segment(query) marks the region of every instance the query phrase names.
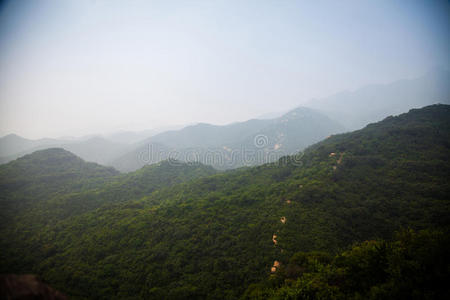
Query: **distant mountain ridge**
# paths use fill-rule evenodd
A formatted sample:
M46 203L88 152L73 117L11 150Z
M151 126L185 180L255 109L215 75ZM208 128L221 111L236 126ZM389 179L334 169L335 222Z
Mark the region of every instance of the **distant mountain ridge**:
M252 166L278 160L282 156L294 153L330 135L361 128L367 124L379 121L390 115L397 115L411 109L437 103L450 103L450 71L435 69L418 78L397 81L389 84L368 86L351 92L343 92L326 98L312 100L304 106L294 109L275 118L253 119L221 126L202 123L166 131L150 130L138 132L124 131L104 136L94 136L73 140L46 139L30 140L11 134L0 139L0 163L6 163L19 157L37 150L53 147L60 147L72 152L86 160L114 167L123 172L134 171L146 165L155 163L170 158L186 161L197 161L213 166L218 169L229 169L246 166Z
M388 84L367 86L356 90L352 92L343 92L321 99L315 99L308 102L304 105L318 110L344 125L347 130L352 130L359 129L370 123L377 122L391 115L397 115L408 111L414 108L420 108L425 106L439 103L446 104L450 104L450 71L443 69L435 69L418 78L401 80Z
M256 165L277 160L279 157L297 152L329 135L344 131L343 126L317 111L304 107L300 107L273 119L256 119L224 125L215 125L202 123L160 133L138 142L130 144L118 143L99 136L74 141L58 140L41 140L33 141L15 136L16 142L11 143L11 138L5 137L0 139L0 150L3 144L6 151L0 153L0 163L4 163L34 151L52 147L60 147L72 152L86 160L106 165L112 166L121 171L127 172L136 170L146 165L154 163L170 158L178 159L182 161L196 161L211 165L219 169L230 169L238 167ZM119 135L112 137L117 140L127 139ZM130 138L136 137L128 133L124 134Z
M142 143L154 142L163 144L169 147L185 148L196 147L214 147L232 143L248 135L250 135L258 131L262 128L272 123L273 119L265 120L252 119L244 122L233 123L228 125L215 125L204 123L188 126L180 130L164 132L151 137Z
M60 142L65 142L59 140L46 138L42 139L34 140L30 140L22 137L15 134L10 134L0 138L0 157L5 157L14 155L28 150L35 147L52 145L52 144Z
M98 136L90 137L86 139L82 139L73 141L69 140L48 139L30 140L14 135L15 136L8 135L0 139L1 154L0 157L0 163L6 163L24 155L40 150L51 148L63 148L76 154L87 161L94 162L106 165L114 158L128 151L128 145L114 142Z
M0 164L6 163L24 155L29 154L35 151L50 148L63 148L74 153L87 161L95 162L100 164L107 165L114 159L126 153L134 144L163 131L169 128L173 130L180 128L182 126L169 126L167 127L150 130L138 131L121 131L103 135L94 134L78 137L46 138L34 140L24 138L14 134L10 134L0 138Z
M278 118L262 120L255 119L243 122L220 126L207 124L200 124L189 126L177 131L165 132L154 136L141 143L135 149L112 162L111 165L121 171L129 172L148 164L154 163L171 157L183 161L196 161L213 166L218 169L228 169L246 166L251 166L274 161L283 156L297 152L329 135L344 131L342 126L321 113L305 107L299 107Z

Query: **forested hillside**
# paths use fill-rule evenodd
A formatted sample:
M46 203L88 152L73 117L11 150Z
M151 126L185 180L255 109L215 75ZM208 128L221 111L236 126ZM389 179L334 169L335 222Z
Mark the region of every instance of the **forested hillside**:
M265 280L257 284L251 284L241 299L269 299L273 300L290 299L444 299L450 298L450 291L447 284L450 261L448 250L450 246L449 236L439 231L433 231L425 230L417 232L410 230L403 230L396 233L394 239L390 241L380 240L373 240L355 244L349 249L334 256L324 252L297 252L287 261L286 265L281 266Z
M62 149L55 148L36 152L9 163L0 168L0 186L1 246L3 250L0 255L3 273L13 264L18 271L24 266L34 264L24 260L24 256L17 256L17 253L27 253L29 249L34 249L36 258L40 257L41 245L36 244L34 235L53 226L62 220L94 210L104 205L124 202L138 198L160 188L192 180L198 177L216 174L215 170L211 167L198 164L188 164L175 161L165 161L151 166L147 166L131 174L120 175L116 170L91 163L87 163L69 152Z
M2 207L24 205L29 205L28 201L32 201L36 203L43 199L47 201L49 197L66 193L79 192L101 186L113 177L120 173L112 168L104 167L94 163L87 163L78 157L67 151L57 148L52 148L45 150L37 151L32 154L24 156L18 159L0 167L0 188L1 192L0 196Z
M450 221L450 106L433 105L395 117L391 117L355 132L332 136L296 155L283 157L279 161L261 166L218 173L200 164L189 165L170 161L125 175L115 175L113 170L101 168L102 176L82 175L86 168L78 168L77 179L91 176L95 185L73 185L72 181L49 186L50 193L31 202L30 191L45 192L47 176L64 178L65 169L49 168L27 174L24 170L35 166L34 154L0 167L2 207L27 199L27 205L15 210L1 229L1 273L37 273L56 288L78 299L227 299L269 297L307 297L320 299L370 296L374 298L395 292L401 272L423 270L403 267L410 262L414 266L436 266L435 262L421 260L417 253L437 253L436 258L447 258L444 252ZM418 300L424 298L427 289L446 291L443 283L414 285L415 277L410 277L399 290L397 294L409 296L407 287L413 283ZM372 272L366 262L380 257L389 262ZM394 233L406 228L421 232L412 235L410 244L405 233L393 242ZM445 278L448 268L432 269L431 278ZM378 281L365 281L357 275L381 274ZM36 153L50 158L56 152L58 159L64 160L60 151ZM327 253L316 257L309 251L319 251ZM409 245L423 240L423 248ZM448 266L448 258L442 260L438 266ZM380 254L383 244L390 250ZM372 286L379 287L379 294L372 290ZM413 257L409 259L407 251L412 251ZM378 242L363 242L374 239Z

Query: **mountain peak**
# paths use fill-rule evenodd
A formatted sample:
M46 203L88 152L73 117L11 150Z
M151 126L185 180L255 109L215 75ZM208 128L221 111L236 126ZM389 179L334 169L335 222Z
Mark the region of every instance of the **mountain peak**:
M119 174L119 172L110 167L106 167L93 163L85 162L84 160L70 152L61 148L50 148L43 150L39 150L10 162L4 165L0 166L0 179L7 183L15 180L20 184L24 184L27 182L38 182L42 181L55 186L59 183L63 183L72 184L81 178L107 178Z
M8 134L0 138L1 139L13 139L11 138L20 139L24 139L24 138L16 134L12 133L10 134Z
M26 155L16 160L18 162L34 163L45 164L48 166L58 166L56 165L62 166L68 163L83 163L84 161L80 158L72 153L62 148L47 148L49 149L39 150L34 152Z

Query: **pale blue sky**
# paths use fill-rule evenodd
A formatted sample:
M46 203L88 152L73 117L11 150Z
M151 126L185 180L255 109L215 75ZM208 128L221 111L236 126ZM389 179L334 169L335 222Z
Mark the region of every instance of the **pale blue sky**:
M437 66L449 68L450 7L448 1L422 0L330 1L144 1L23 0L4 2L0 7L0 136L13 132L30 138L107 132L119 129L144 129L166 125L199 122L222 124L249 119L265 113L292 108L309 100L375 83L385 83L402 78L416 77Z

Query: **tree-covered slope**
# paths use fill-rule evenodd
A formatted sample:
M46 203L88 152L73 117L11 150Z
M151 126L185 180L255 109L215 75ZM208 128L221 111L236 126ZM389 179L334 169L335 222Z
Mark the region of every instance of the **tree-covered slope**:
M17 221L1 231L12 240L2 243L9 253L14 253L15 260L2 258L1 272L35 272L58 289L76 298L132 299L184 299L188 298L233 299L240 297L250 284L264 280L271 272L289 264L290 258L299 251L326 251L332 255L341 251L353 243L376 238L390 239L394 231L408 226L414 229L437 228L447 233L449 224L450 124L450 106L434 105L382 121L355 132L333 136L307 149L304 154L284 157L275 163L220 173L169 186L161 186L153 190L146 190L130 177L118 179L117 187L129 185L146 196L126 198L108 203L107 199L115 194L105 197L105 204L85 212L56 218L44 226L36 226L43 222L24 209L18 220L31 220L25 223ZM97 194L81 192L70 195L83 202L88 196L95 200ZM98 193L107 196L111 186L108 182ZM33 251L16 250L21 248L33 246ZM12 233L28 232L26 236Z
M450 259L448 252L450 245L450 236L440 231L424 230L417 232L409 229L397 232L394 239L390 241L380 240L373 240L354 244L349 249L334 256L323 252L297 252L288 261L286 265L281 266L265 280L257 284L250 285L242 299L268 299L272 300L293 299L319 299L328 300L369 299L367 300L384 299L409 300L414 299L449 299L450 293L448 282Z
M106 179L119 174L119 172L110 167L104 167L94 163L87 163L73 154L61 148L49 148L51 149L37 151L32 154L26 155L16 160L4 165L0 166L0 182L1 196L13 194L23 197L27 196L35 199L41 196L47 197L54 192L67 192L75 190L81 190L101 185Z
M139 198L160 188L169 186L192 180L199 177L211 175L217 173L212 167L196 164L188 164L175 161L166 161L150 166L145 167L131 174L121 174L114 169L86 162L69 152L62 149L55 148L35 152L0 167L0 188L1 220L0 225L1 247L4 251L0 255L2 271L7 271L11 265L17 264L14 268L16 272L23 272L28 269L27 264L17 253L26 253L28 249L36 249L35 254L38 258L41 249L34 238L44 230L63 220L97 209L104 205L130 201Z

